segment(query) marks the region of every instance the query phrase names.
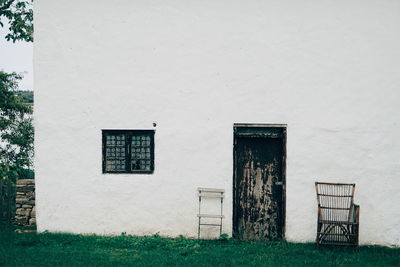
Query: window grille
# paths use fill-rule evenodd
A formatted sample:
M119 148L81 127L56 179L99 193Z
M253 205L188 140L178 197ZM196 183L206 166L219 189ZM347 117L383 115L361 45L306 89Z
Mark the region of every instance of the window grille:
M154 169L154 130L103 130L103 173L153 173Z

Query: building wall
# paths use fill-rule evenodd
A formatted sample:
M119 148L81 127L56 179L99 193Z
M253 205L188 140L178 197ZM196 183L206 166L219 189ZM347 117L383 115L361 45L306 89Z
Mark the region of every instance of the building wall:
M35 46L34 51L35 83L36 175L37 223L39 231L44 230L79 233L115 234L123 232L139 235L158 233L169 236L185 235L193 238L197 233L197 186L226 189L224 232L231 234L232 207L233 123L287 123L287 189L286 240L299 242L314 241L316 229L316 201L314 181L356 182L356 202L361 205L360 243L366 244L400 245L400 160L399 90L400 86L400 2L392 0L304 1L235 1L219 0L118 1L36 0L35 5ZM155 129L155 172L151 175L125 174L102 174L101 129L150 129Z

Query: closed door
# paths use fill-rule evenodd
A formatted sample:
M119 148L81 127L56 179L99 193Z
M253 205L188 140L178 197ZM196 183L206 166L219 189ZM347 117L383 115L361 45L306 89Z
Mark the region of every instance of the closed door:
M247 240L278 240L283 238L284 224L284 193L285 145L286 129L281 127L277 128L269 127L245 127L247 128L235 127L234 162L234 200L233 233L236 238Z

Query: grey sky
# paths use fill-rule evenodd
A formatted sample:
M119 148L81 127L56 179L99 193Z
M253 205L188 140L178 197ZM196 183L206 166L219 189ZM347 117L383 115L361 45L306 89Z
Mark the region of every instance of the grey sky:
M33 90L33 43L29 43L20 41L15 43L6 41L4 37L7 33L7 32L4 28L0 28L0 70L8 72L14 71L20 73L26 72L23 79L20 84L20 90ZM7 29L6 24L5 27Z

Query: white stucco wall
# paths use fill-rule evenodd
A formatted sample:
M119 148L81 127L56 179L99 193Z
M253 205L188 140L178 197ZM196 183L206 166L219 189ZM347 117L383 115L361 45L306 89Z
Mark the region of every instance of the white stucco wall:
M356 182L356 202L361 205L360 243L366 244L400 245L400 104L400 2L395 0L297 1L167 0L119 1L35 0L35 36L34 53L35 81L37 220L39 230L81 233L116 234L123 232L136 235L151 234L197 236L197 186L226 188L224 232L231 234L232 204L232 176L233 122L288 123L286 240L299 242L314 241L316 229L316 203L314 181ZM101 129L153 129L153 122L157 122L155 138L155 171L153 175L121 174L102 174L101 159Z

